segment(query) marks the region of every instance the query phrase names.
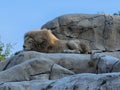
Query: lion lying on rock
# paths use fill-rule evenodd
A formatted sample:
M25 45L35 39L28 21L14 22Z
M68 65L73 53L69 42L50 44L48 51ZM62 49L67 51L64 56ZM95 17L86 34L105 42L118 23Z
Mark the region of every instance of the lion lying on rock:
M60 52L65 53L87 53L91 52L89 47L90 46L85 43L78 40L61 40L54 36L51 31L46 29L41 29L43 30L30 31L25 34L24 39L24 44L23 46L24 50L32 50L40 52L53 53L62 53Z

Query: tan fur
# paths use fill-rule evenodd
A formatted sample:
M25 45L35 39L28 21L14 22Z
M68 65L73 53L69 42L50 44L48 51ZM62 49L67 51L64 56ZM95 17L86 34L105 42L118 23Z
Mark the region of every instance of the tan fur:
M24 40L24 44L23 46L24 50L32 50L40 52L54 53L59 52L63 52L78 53L89 53L90 51L89 45L88 45L85 43L78 40L61 40L55 37L50 30L45 29L41 29L43 30L31 31L27 32L25 35Z

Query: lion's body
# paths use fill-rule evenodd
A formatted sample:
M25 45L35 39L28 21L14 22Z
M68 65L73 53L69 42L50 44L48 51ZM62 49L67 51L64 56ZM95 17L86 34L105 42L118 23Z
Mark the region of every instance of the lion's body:
M55 37L50 30L42 29L44 30L32 31L31 31L25 34L24 41L24 50L34 50L40 52L55 53L61 52L65 52L69 51L70 52L75 51L72 53L89 53L90 51L89 45L88 45L85 43L78 40L61 40Z

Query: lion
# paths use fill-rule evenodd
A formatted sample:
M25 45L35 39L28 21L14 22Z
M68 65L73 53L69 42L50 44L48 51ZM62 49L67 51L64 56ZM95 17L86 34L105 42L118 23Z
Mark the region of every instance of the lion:
M43 30L35 30L27 32L24 37L24 42L23 49L26 50L31 50L40 52L49 53L86 53L86 54L91 52L91 51L88 44L84 43L83 41L77 40L61 40L59 39L54 35L53 34L51 31L52 30L45 29L41 29Z

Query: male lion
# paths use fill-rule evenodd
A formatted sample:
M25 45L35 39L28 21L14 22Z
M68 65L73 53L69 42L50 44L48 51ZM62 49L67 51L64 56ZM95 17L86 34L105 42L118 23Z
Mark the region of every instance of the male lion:
M43 30L30 31L25 34L24 39L24 44L23 46L24 50L32 50L40 52L53 53L58 53L56 52L60 53L62 52L66 53L64 52L71 53L89 53L90 51L89 45L88 45L85 43L78 40L61 40L54 36L51 31L46 29L41 29Z

